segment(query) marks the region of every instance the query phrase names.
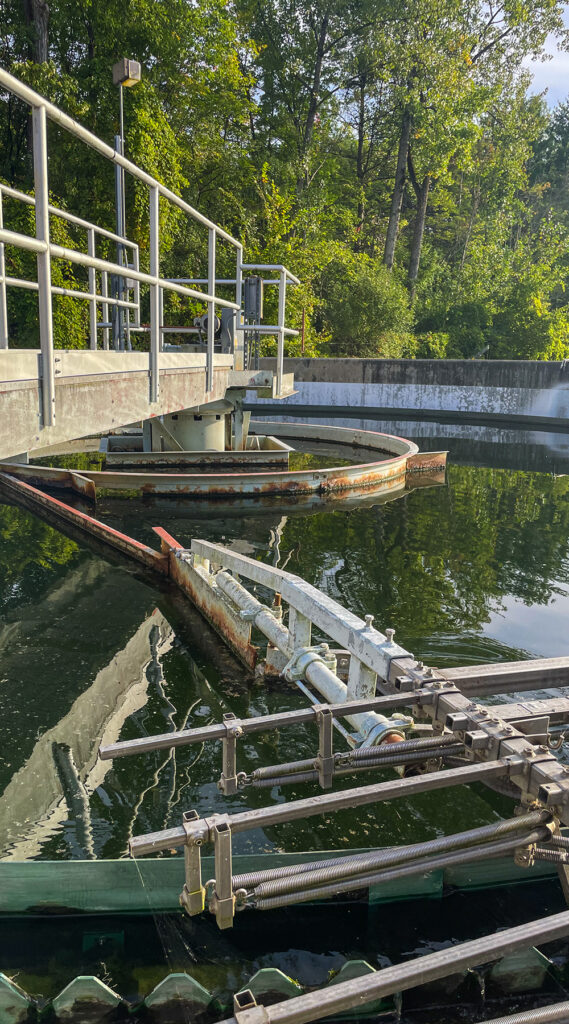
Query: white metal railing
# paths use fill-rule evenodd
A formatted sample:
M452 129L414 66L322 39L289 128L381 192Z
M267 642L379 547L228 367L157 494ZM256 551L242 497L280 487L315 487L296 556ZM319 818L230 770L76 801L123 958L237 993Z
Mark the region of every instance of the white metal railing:
M101 294L96 291L96 270L89 267L89 291L51 285L51 293L88 301L90 309L89 326L89 349L96 350L98 346L97 331L102 330L103 350L109 350L109 335L112 324L109 318L109 306L124 308L128 316L133 310L134 320L127 319L127 332L140 326L140 284L138 280L132 282L133 299L119 299L109 295L108 271L101 271ZM139 270L139 247L135 242L49 204L48 209L49 214L87 231L87 247L89 255L96 256L96 237L104 238L121 245L123 249L132 253L132 263L126 263L129 269ZM7 286L39 292L38 282L6 275L4 243L0 241L0 349L7 349L9 345L9 330L7 304ZM5 196L36 208L35 197L0 183L0 228L3 228L3 200ZM102 307L102 320L97 319L97 303Z
M281 392L284 336L293 332L285 326L286 283L299 283L283 266L254 267L243 263L242 243L201 214L169 189L22 82L0 68L0 88L18 97L32 108L34 183L35 198L0 184L0 348L7 348L9 344L6 287L13 287L37 291L38 299L41 362L40 381L42 426L51 426L55 421L55 391L52 296L60 294L90 303L89 345L97 349L98 331L102 331L103 348L109 346L109 309L113 307L127 311L127 330L148 330L150 337L149 377L151 403L158 402L160 385L160 354L165 328L162 315L164 292L171 292L206 303L207 308L206 393L212 392L214 375L215 307L234 309L231 330L236 369L243 369L244 330L252 330L250 325L244 326L241 313L243 270L275 270L279 272L278 324L271 327L257 325L257 330L278 335L277 394ZM47 152L47 122L48 118L149 188L149 273L141 272L138 246L130 240L50 205ZM208 274L198 282L205 285L205 291L160 275L160 227L159 208L161 197L208 230ZM7 230L2 220L2 195L35 206L35 236ZM216 279L216 244L219 238L234 248L236 264L235 277L230 280L235 290L234 300L223 298L215 292L221 281ZM37 282L6 276L5 245L36 253L37 261ZM65 260L88 269L88 291L53 286L51 272L53 259ZM87 252L56 244L51 238L50 219L53 215L87 231ZM113 241L124 250L132 253L132 263L124 264L96 256L97 237ZM147 329L140 324L140 284L148 286L150 294L150 323ZM117 298L109 295L109 274L125 282ZM98 321L98 305L102 310Z
M278 272L278 278L262 278L263 286L278 286L278 322L275 326L251 322L245 323L239 322L236 326L236 330L249 335L259 334L276 335L278 340L277 361L277 384L276 393L280 396L282 389L282 384L284 349L284 340L286 336L296 336L300 333L294 329L286 327L286 292L287 284L300 285L300 280L281 264L250 264L241 264L241 271L262 272ZM192 285L207 284L207 279L201 278L177 278L168 280L175 283ZM215 282L216 286L234 286L238 283L235 278L218 278ZM181 328L181 333L200 333L199 329L195 327ZM163 328L163 330L175 332L179 328Z

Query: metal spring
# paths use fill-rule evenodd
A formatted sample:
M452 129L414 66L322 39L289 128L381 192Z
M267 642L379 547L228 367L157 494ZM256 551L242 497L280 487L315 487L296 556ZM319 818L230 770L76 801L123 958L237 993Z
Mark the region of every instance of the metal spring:
M423 843L382 851L372 854L368 852L321 861L263 870L234 876L232 881L233 889L241 888L252 889L267 881L288 878L292 876L324 871L338 867L345 867L348 862L364 871L366 865L371 861L373 867L384 862L386 857L395 853L420 856L450 848L449 843L465 843L497 838L517 830L536 826L551 820L551 815L546 811L534 811L517 817L448 837L443 837ZM416 853L418 845L421 849Z
M480 1024L556 1024L565 1024L569 1019L569 1002L564 1002L528 1010L505 1017L495 1018L486 1022L480 1022Z
M354 760L363 760L374 757L389 756L395 747L399 753L404 753L443 747L456 744L457 740L455 736L451 734L446 734L439 736L435 736L403 741L399 743L384 743L376 747L361 747L352 751L350 756Z
M284 893L270 897L259 896L260 887L253 895L252 904L259 910L268 910L311 900L317 900L368 887L374 884L380 884L412 875L428 872L453 865L493 858L512 851L519 845L523 846L542 841L547 837L547 830L540 829L531 833L477 846L445 853L435 857L425 857L390 869L364 875L354 878L341 878L330 884L325 884L312 888Z
M390 752L389 756L369 758L361 764L344 767L335 767L334 776L343 776L371 769L399 765L423 763L432 756L447 756L459 754L465 750L463 744L455 742L453 746L447 745L441 750L433 749L400 754L399 749L402 744L390 745ZM314 768L310 771L297 771L293 773L273 776L269 774L271 767L264 769L264 775L257 774L257 770L251 775L251 784L253 788L268 788L294 783L317 781L319 777L318 771ZM300 765L314 765L314 760L296 763ZM287 765L272 766L273 770L286 768ZM398 753L392 753L393 746Z

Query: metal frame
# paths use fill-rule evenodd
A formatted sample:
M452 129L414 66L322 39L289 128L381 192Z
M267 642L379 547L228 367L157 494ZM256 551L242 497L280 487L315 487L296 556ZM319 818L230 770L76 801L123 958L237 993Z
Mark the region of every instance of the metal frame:
M297 781L318 780L323 788L330 787L336 766L330 735L332 723L339 713L360 731L351 741L371 747L397 728L395 721L385 719L369 709L377 688L387 694L378 701L383 708L393 707L396 694L408 700L414 715L431 720L434 731L449 737L469 763L413 777L221 816L216 815L184 822L185 826L134 838L130 844L131 854L139 856L180 845L200 846L205 842L218 843L218 826L223 823L224 850L229 842L229 854L218 860L224 876L216 874L214 892L210 904L221 928L231 927L239 893L234 893L231 907L227 893L231 834L361 805L475 781L506 780L523 805L534 806L550 815L551 831L558 832L560 823L569 824L569 771L541 741L548 738L549 719L546 714L539 719L539 734L529 739L527 726L498 718L491 709L475 703L449 679L440 676L394 642L394 629L387 630L385 635L374 628L372 615L363 621L299 577L216 544L195 539L187 552L158 530L180 576L201 582L193 587L196 594L205 583L211 592L203 608L218 630L225 622L224 639L241 656L244 643L236 624L238 618L256 626L269 640L268 655L275 663L275 652L284 658L279 667L285 679L298 683L313 702L323 700L330 704L285 716L292 722L316 717L320 728L320 746L305 775L296 774ZM534 859L547 859L557 863L563 890L569 894L569 863L565 849L543 850L536 832L517 848L518 864L529 867ZM311 647L312 625L351 655L347 687L338 679L328 646ZM119 745L120 753L176 745L204 737L204 730L156 737ZM397 754L396 744L391 757L383 759L384 748L354 752L368 758L367 767L405 762L407 751ZM254 598L236 577L247 579L277 596L271 607ZM237 722L239 733L275 725L270 715L265 719ZM276 770L291 774L307 767L300 763L273 767L273 785L283 784ZM236 790L238 781L234 745L228 761ZM467 851L475 859L494 855L488 846ZM282 621L282 602L290 606L289 628ZM263 910L281 904L269 899L256 904ZM314 698L300 680L307 680L319 695ZM367 711L361 715L359 701L369 701ZM293 890L286 900L293 904L299 895ZM211 738L226 727L212 726ZM196 888L198 879L187 880L191 890ZM324 887L318 891L326 896L335 890ZM371 883L371 875L359 880Z
M220 1024L304 1024L344 1013L386 996L405 991L501 958L518 950L564 938L569 934L569 910L511 928L506 929L463 943L453 944L444 949L408 960L359 977L266 1006L261 1005L235 1012ZM569 1004L559 1004L562 1008L554 1014L555 1006L548 1009L552 1012L529 1011L510 1019L511 1024L522 1024L522 1018L527 1024L551 1021L567 1021L563 1007ZM487 1024L507 1024L507 1019L502 1019Z
M41 426L46 427L55 424L55 381L53 344L52 295L60 294L90 302L90 348L97 348L97 330L102 329L104 348L109 344L109 313L112 308L134 310L134 321L127 323L127 341L131 331L146 331L140 323L140 284L149 286L151 300L149 380L150 402L157 403L160 391L160 355L164 327L162 313L164 292L171 292L206 303L209 315L206 373L206 395L213 391L214 361L213 315L216 307L235 309L237 316L233 334L235 369L243 369L243 347L238 334L243 330L241 311L243 263L242 244L225 230L205 217L173 192L36 92L1 68L0 87L16 96L32 108L35 199L3 185L0 191L0 348L8 348L6 286L38 291L41 362L40 374ZM49 205L47 119L54 122L114 164L123 173L127 173L149 188L150 220L150 273L140 271L138 246L121 234L115 234ZM159 266L160 234L159 199L171 203L208 231L208 273L206 290L202 291L161 277ZM4 229L2 215L2 194L34 205L36 214L35 237ZM235 302L216 295L216 244L220 239L234 248L236 261ZM51 259L63 259L89 269L89 292L53 287L51 279ZM50 214L87 229L87 253L56 245L50 237ZM33 252L37 255L37 282L6 277L5 268L5 245ZM279 324L269 331L278 333L280 360L277 377L281 394L284 334L291 333L284 325L284 288L286 281L297 281L287 270L279 267L283 296L279 300ZM117 243L117 253L132 250L132 266L125 266L118 256L116 261L97 258L95 248L97 234ZM117 297L109 297L108 275L114 275L121 283ZM133 282L134 301L123 298L125 281ZM103 319L97 322L97 304L101 304ZM97 276L101 280L101 291L97 292Z

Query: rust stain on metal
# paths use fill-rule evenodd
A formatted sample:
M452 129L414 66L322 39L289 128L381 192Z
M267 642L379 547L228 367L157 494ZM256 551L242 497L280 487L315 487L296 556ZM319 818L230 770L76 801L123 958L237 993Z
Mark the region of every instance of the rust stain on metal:
M58 499L4 472L0 477L0 482L5 489L16 497L25 496L30 506L37 509L46 508L61 519L71 523L83 532L94 536L116 549L129 555L137 561L163 574L168 575L168 557L157 552L148 546L120 532L92 517L62 502Z
M366 463L318 470L214 473L149 473L133 471L84 471L80 474L53 468L12 464L9 471L12 475L41 487L77 490L85 496L94 497L97 488L115 491L134 491L144 495L170 495L197 498L267 497L287 495L297 497L312 495L341 496L346 493L353 495L365 491L388 492L406 483L408 478L414 486L414 477L424 473L445 472L447 452L415 453L416 446L402 439L376 434L374 448L377 452L377 439L384 438L407 446L407 450L386 459ZM362 431L354 433L354 444L361 443ZM0 472L6 471L0 465Z
M192 602L224 641L248 668L254 671L258 656L258 648L251 644L251 625L242 620L226 601L221 593L213 588L210 582L203 578L192 565L178 557L171 550L169 568L170 576L183 592Z

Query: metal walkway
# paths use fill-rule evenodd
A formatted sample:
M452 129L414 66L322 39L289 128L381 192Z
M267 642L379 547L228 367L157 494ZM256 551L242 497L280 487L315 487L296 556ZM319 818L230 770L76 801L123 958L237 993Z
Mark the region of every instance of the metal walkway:
M30 106L32 112L34 180L34 196L0 183L0 460L153 417L203 405L223 398L227 389L267 384L275 398L285 392L282 369L285 336L298 333L285 326L286 286L300 283L284 266L244 264L242 244L151 176L17 79L0 68L0 87ZM47 126L48 118L115 165L119 174L126 174L148 188L149 211L148 272L141 270L140 246L132 240L51 204L48 173ZM207 278L165 278L161 273L160 203L173 205L207 233ZM84 351L54 349L53 297L62 295L89 305L89 330ZM11 349L7 288L36 292L38 300L39 349ZM278 288L278 323L264 324L243 318L242 301L244 276L252 273L265 276L265 282ZM247 339L270 333L278 338L277 373L247 371ZM187 322L173 328L164 325L164 301L170 293L204 304L206 315L198 327L188 315ZM52 262L64 260L87 271L88 289L59 287L52 283ZM26 235L3 226L11 204L27 204L35 210L35 235ZM22 279L9 273L13 248L36 254L37 279ZM85 249L63 247L52 240L52 224L57 218L84 234ZM233 278L216 277L216 247L220 244L233 250L235 265ZM191 351L165 351L164 338L189 336ZM149 296L149 323L142 323L141 312ZM116 248L116 260L108 258L109 242ZM137 351L131 351L133 338L138 338Z

